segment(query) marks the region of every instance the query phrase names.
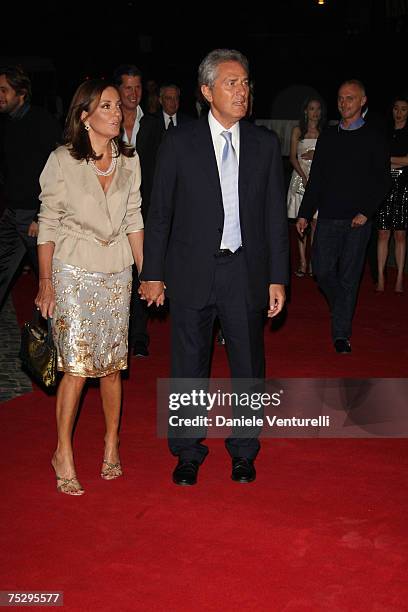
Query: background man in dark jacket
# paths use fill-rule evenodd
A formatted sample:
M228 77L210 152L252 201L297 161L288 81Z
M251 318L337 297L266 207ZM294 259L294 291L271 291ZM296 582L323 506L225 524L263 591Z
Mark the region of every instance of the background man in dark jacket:
M302 237L312 215L318 210L318 221L313 243L312 264L319 286L327 297L331 311L333 344L337 353L351 353L352 320L362 271L371 230L371 218L388 191L389 185L389 156L384 133L362 119L361 113L366 101L365 87L359 80L348 80L340 86L338 94L338 107L341 117L340 125L327 128L318 139L309 178L298 215L297 228Z
M31 105L31 83L28 76L20 66L5 66L0 68L0 113L4 115L1 122L0 157L2 183L2 196L5 207L0 223L0 309L3 304L11 281L26 253L34 270L38 276L36 238L38 233L37 214L40 203L38 198L40 191L39 177L50 153L61 140L61 129L57 120L45 109Z

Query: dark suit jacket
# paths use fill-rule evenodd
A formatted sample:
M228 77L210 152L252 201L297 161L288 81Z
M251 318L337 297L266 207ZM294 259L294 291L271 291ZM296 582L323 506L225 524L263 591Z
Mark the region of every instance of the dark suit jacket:
M141 118L140 127L136 139L136 150L140 159L142 178L141 188L142 202L142 214L144 219L146 219L150 201L157 154L163 135L161 125L158 119L151 115L146 114Z
M176 117L177 123L177 127L184 124L188 122L194 121L195 119L191 117L190 116L180 112L177 112ZM154 116L160 121L160 123L162 131L166 131L164 117L162 109L161 108L158 112L153 115Z
M151 204L145 232L144 262L141 280L165 280L167 295L188 307L199 309L206 305L213 284L216 262L214 255L220 247L224 216L220 182L214 149L207 117L169 131L160 148L154 181ZM276 136L245 121L240 121L239 189L241 233L249 286L248 305L253 308L263 308L268 304L268 283L288 284L288 228L280 147Z

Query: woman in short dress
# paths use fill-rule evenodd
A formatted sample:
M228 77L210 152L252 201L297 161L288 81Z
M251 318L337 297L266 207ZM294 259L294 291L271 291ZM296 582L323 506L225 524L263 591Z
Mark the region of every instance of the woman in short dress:
M294 169L288 190L287 198L288 218L296 220L309 175L317 140L326 122L326 112L324 103L319 97L315 96L306 99L302 107L299 125L293 128L291 136L290 161ZM310 263L308 267L306 256L306 238L302 240L297 236L299 263L294 275L301 277L312 273ZM310 246L311 246L316 223L316 219L311 223Z
M128 323L133 261L140 272L142 263L143 227L141 212L140 182L141 178L139 160L133 148L123 143L119 137L122 117L118 90L100 78L82 83L74 95L67 117L64 144L51 154L40 178L41 185L38 246L40 269L39 289L35 302L44 317L52 317L52 329L58 355L58 370L65 372L57 391L56 412L58 443L51 462L56 474L58 491L71 495L82 495L84 490L77 478L73 456L72 433L82 391L87 377L100 378L100 391L106 426L101 476L108 481L122 475L119 453L119 423L121 404L121 370L127 369L127 353Z
M406 256L406 233L408 225L408 96L399 96L394 99L392 108L393 122L393 128L390 135L391 139L390 145L391 159L391 174L392 186L388 195L377 212L376 221L378 232L377 252L378 268L378 282L376 292L384 292L385 286L385 267L388 255L389 242L392 231L394 235L395 251L395 257L397 268L397 276L394 291L399 295L403 294L403 288L404 268Z

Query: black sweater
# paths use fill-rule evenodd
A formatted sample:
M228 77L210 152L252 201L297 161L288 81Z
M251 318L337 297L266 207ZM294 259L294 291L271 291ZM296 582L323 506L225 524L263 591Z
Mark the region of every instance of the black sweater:
M390 171L390 157L385 138L381 132L365 123L361 128L353 130L344 130L336 126L330 127L321 134L317 143L309 178L298 215L309 220L318 209L319 218L336 219L351 219L360 212L368 218L372 217L389 189Z
M0 149L2 172L4 179L3 194L6 206L15 209L26 209L37 210L40 203L38 199L40 191L39 177L51 152L61 140L61 127L55 118L46 110L40 107L30 106L21 118L18 114L16 118L4 117Z

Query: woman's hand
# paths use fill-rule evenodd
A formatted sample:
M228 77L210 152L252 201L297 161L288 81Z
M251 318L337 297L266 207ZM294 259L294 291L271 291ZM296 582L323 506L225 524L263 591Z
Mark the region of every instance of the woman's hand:
M35 299L35 304L37 307L37 309L41 311L41 315L46 319L53 316L53 312L55 307L55 295L54 290L51 279L41 279L39 282L39 289L37 295Z
M309 149L299 156L304 160L312 161L313 159L314 153L314 149Z

